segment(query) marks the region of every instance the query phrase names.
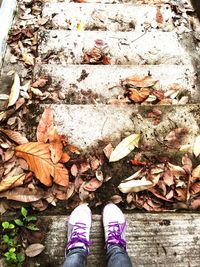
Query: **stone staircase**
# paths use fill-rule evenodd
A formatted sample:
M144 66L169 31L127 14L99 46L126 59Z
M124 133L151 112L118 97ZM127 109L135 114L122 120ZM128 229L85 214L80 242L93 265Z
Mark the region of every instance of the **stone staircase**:
M47 89L57 88L65 95L57 104L50 104L54 110L56 123L59 132L67 134L71 143L81 148L83 152L91 154L95 151L103 151L98 142L111 142L114 146L123 138L132 133L141 133L144 143L151 147L151 154L164 153L164 149L155 137L155 133L165 136L174 126L187 128L190 132L184 144L192 144L196 135L200 133L199 127L200 123L199 104L200 96L198 76L199 72L199 47L194 35L190 22L185 12L191 8L189 1L150 0L117 0L87 1L91 3L74 3L69 1L49 0L43 4L43 17L49 17L49 22L39 29L39 38L38 55L43 60L34 66L34 80L44 74L51 78ZM127 215L130 226L128 233L128 251L135 266L170 266L175 267L200 266L200 254L199 249L200 241L199 226L200 220L198 215L186 213L180 214L137 214L133 213ZM149 75L159 80L162 90L166 91L175 83L179 84L182 89L181 94L189 97L189 102L183 105L176 103L169 105L153 105L108 104L124 93L119 85L120 81L132 75ZM63 245L65 238L64 234L65 216L40 217L48 226L46 241L46 249L43 255L31 262L30 266L52 267L61 265L64 259ZM105 266L102 256L102 228L100 222L100 216L94 215L94 229L92 237L96 242L89 258L88 266ZM111 59L111 64L107 65L83 64L84 53L94 47L102 49L108 53ZM146 115L155 107L159 108L162 114L162 119L159 125L153 125ZM173 10L176 5L182 10L183 14L179 15ZM172 149L168 152L173 158L176 151ZM5 63L3 73L7 72L8 68ZM112 168L113 175L117 174L116 169ZM8 51L5 60L9 58ZM16 68L20 69L20 63Z

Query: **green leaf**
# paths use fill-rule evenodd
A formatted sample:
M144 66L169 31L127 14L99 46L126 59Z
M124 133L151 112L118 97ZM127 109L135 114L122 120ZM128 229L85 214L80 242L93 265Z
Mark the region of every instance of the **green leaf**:
M24 225L22 221L19 219L15 219L17 220L14 220L16 224L16 225L21 226L23 226Z
M21 209L21 213L26 219L26 217L28 213L28 212L23 206Z
M5 221L6 222L2 222L2 227L5 229L9 229L9 222Z
M9 252L14 253L16 250L16 248L11 248L10 247Z
M9 236L7 235L3 235L3 239L4 243L8 243L9 239Z
M10 225L9 223L9 229L14 229L15 227L15 225L11 223Z
M26 219L27 222L33 221L37 221L37 217L35 216L27 216Z
M25 256L21 253L19 253L17 254L17 258L19 262L20 263L21 263L25 260Z
M29 225L25 227L30 230L35 231L39 230L39 228L35 227L37 226L33 224L29 224Z

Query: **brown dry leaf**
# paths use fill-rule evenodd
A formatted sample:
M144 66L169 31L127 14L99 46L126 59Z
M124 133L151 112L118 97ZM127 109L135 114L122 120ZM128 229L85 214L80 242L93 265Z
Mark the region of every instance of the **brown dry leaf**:
M0 128L0 131L4 133L6 135L12 140L18 144L20 144L18 145L24 144L28 142L27 138L24 136L22 136L22 134L18 132L10 130L7 130Z
M70 155L69 157L68 153L64 152L62 155L60 160L58 161L61 163L65 163L69 161L70 159Z
M192 177L196 179L200 179L200 165L199 165L194 169L193 169L192 173Z
M174 165L168 162L168 164L167 164L170 171L171 171L172 175L177 176L184 176L186 175L186 171L181 167L177 165Z
M114 204L118 204L118 203L122 202L122 197L119 195L113 195L110 199Z
M46 210L48 206L48 202L45 200L40 200L36 201L32 203L31 204L31 205L34 211L35 210L42 211Z
M150 189L147 190L149 191L155 195L157 197L168 202L174 202L172 200L168 199L165 197L159 194L161 193L157 192L158 191L154 188L150 188Z
M23 172L22 174L15 176L10 177L10 176L7 177L2 179L0 183L0 192L22 185L26 177L26 176Z
M109 143L106 147L104 147L103 151L105 155L109 160L110 158L110 157L114 149L112 145L112 144Z
M4 197L10 200L20 201L23 202L27 203L29 202L33 202L43 198L44 197L45 197L44 191L37 189L32 189L26 188L19 187L0 193L0 198L2 198Z
M163 179L166 185L170 187L170 186L174 184L174 178L170 170L168 170L164 172L164 174Z
M46 77L41 77L36 81L32 84L32 87L39 88L43 88L47 83L49 79L47 78L49 77L44 76Z
M92 178L91 180L83 183L83 185L82 185L85 190L90 191L96 191L100 186L101 188L102 182L100 181L96 178Z
M30 257L34 257L40 254L45 248L45 246L39 243L34 243L36 244L32 244L27 247L25 251L26 256Z
M190 208L194 210L196 210L200 208L200 198L199 198L192 200L190 204Z
M99 159L95 158L97 157L92 157L90 164L91 164L91 168L93 171L97 170L100 165L100 163Z
M60 139L60 137L57 132L55 126L54 128L50 130L49 135L49 143L50 143L49 147L51 155L51 159L54 164L57 164L60 160L63 154L63 147L62 143Z
M4 161L8 161L9 160L14 156L15 152L12 148L8 149L4 152Z
M180 148L181 143L184 138L188 133L188 130L184 128L178 128L172 131L168 134L167 135L164 139L164 141L166 141L168 145L174 148Z
M141 76L133 75L135 76L131 76L127 78L123 81L123 84L125 84L130 87L135 87L142 88L151 87L155 85L158 81L159 80L156 80L150 76Z
M187 195L187 189L185 188L176 188L175 191L177 195L174 196L174 198L175 198L179 201L186 201Z
M79 149L75 146L73 145L67 144L66 146L70 152L75 154L79 155L80 153Z
M129 92L129 96L128 94L129 99L130 99L136 103L138 103L142 102L146 100L150 94L150 90L147 88L143 88L139 90L135 89L131 89Z
M190 187L190 191L192 195L198 194L200 191L200 182L196 182Z
M37 179L39 179L41 183L45 184L46 186L50 186L52 185L52 181L51 176L53 177L53 181L58 184L64 186L68 186L68 182L69 178L68 171L61 163L53 164L52 160L51 162L51 157L49 148L49 144L45 144L37 142L32 142L16 147L16 156L20 157L26 160L28 164L31 171L33 171Z
M38 142L41 142L46 143L49 137L49 133L53 127L53 112L51 108L46 108L43 113L39 122L37 129L37 134L36 132Z
M190 174L192 170L192 162L190 158L189 158L187 154L183 156L182 159L183 168L186 172Z
M161 12L161 7L159 6L157 7L156 18L156 22L160 24L161 24L165 21L164 20L163 16Z

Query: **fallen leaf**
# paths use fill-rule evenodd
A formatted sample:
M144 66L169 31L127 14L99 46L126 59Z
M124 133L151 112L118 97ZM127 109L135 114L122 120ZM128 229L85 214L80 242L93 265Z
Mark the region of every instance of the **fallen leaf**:
M193 152L196 157L198 157L200 153L200 135L196 137L194 143L193 148Z
M163 15L162 15L160 6L157 7L156 18L156 22L160 24L162 24L164 21Z
M68 182L69 178L68 171L61 163L54 164L51 160L51 157L49 148L49 144L45 144L38 142L31 142L26 144L16 147L16 156L20 157L26 160L28 164L31 171L33 171L37 179L39 179L41 183L45 184L46 186L50 186L52 185L52 181L51 176L53 177L53 181L58 184L64 186L68 186Z
M79 149L75 146L73 145L67 144L66 146L70 152L75 154L79 155L80 153Z
M155 188L151 188L147 190L154 194L157 198L159 198L168 202L174 202L172 200L168 199L160 194L160 193L157 192Z
M168 146L175 148L180 148L181 143L184 138L188 133L188 130L184 128L176 128L176 129L167 134L167 135L164 139L165 142L167 142Z
M147 165L147 162L142 162L134 159L129 161L133 164L131 165L137 165L135 166L141 165L145 165L143 166Z
M39 243L34 243L36 244L32 244L27 247L25 251L26 256L30 257L34 257L40 254L45 248L45 246Z
M70 159L70 155L69 157L68 153L63 153L59 161L61 163L65 163L69 161Z
M131 89L129 92L129 93L128 97L133 101L136 103L138 103L142 102L146 99L147 99L150 94L150 90L147 88L143 88L139 90L135 89Z
M122 202L122 197L118 195L113 195L110 200L115 204L117 204L121 202Z
M22 59L25 63L25 64L29 65L34 66L35 62L34 64L34 59L35 59L33 55L30 53L23 53L22 55Z
M117 146L112 153L110 157L109 162L114 162L119 160L123 158L129 154L136 146L137 148L140 138L140 134L132 134L121 141Z
M78 169L76 165L74 163L71 168L71 174L75 177L76 177L78 173Z
M190 187L190 191L192 195L198 194L200 191L200 182L196 182Z
M4 133L6 135L12 140L18 144L20 144L18 145L24 144L28 142L27 138L24 136L22 136L22 134L18 132L10 130L6 130L2 128L0 128L0 131Z
M44 96L43 95L42 91L37 88L31 87L31 92L35 95L40 97Z
M192 170L192 162L190 158L189 158L187 154L183 156L182 159L183 168L186 172L190 174Z
M181 167L177 165L174 165L168 162L168 164L167 164L170 171L171 171L172 175L177 176L184 176L186 175L186 171Z
M96 191L100 186L101 188L102 182L100 181L96 178L92 178L92 179L88 181L83 183L82 186L85 190L90 191Z
M170 170L168 170L164 172L163 179L166 185L170 187L170 186L174 184L174 178Z
M194 169L193 169L192 173L192 177L197 179L198 177L200 180L200 165L199 165Z
M8 103L8 107L9 107L15 104L18 98L19 98L20 88L20 79L18 74L16 73L15 73L13 85L12 85L10 94Z
M27 203L36 201L44 197L45 196L44 191L37 189L33 189L18 187L1 193L0 194L0 198L2 198L4 197L10 200L13 200Z
M190 145L182 145L179 149L180 151L185 152L191 152L192 148L192 146Z
M158 81L159 80L156 80L150 76L140 76L134 75L136 76L131 76L127 78L123 81L123 84L130 87L135 87L142 88L151 87L155 85Z
M42 77L38 78L38 80L33 83L32 86L32 87L39 88L43 88L47 83L49 79L47 78L49 77L44 76L46 77Z
M50 143L49 147L51 155L51 159L54 164L57 164L60 160L63 154L63 147L62 143L60 139L60 137L57 132L55 126L49 133L49 143Z
M109 143L106 147L104 147L103 151L105 155L109 160L110 158L110 157L114 149L112 145L112 144Z
M198 198L193 200L192 199L190 206L191 209L196 210L200 208L200 198Z
M150 188L153 186L153 183L149 181L144 178L140 180L128 180L130 181L120 183L119 187L118 185L119 190L123 193L129 193L138 192L149 189Z
M46 143L49 137L49 133L53 127L53 112L51 108L46 108L43 113L39 122L37 129L37 134L36 132L38 142L41 142Z
M26 176L23 172L22 174L15 176L10 177L10 176L7 177L2 179L0 182L0 192L8 190L8 189L16 187L22 185L26 177Z

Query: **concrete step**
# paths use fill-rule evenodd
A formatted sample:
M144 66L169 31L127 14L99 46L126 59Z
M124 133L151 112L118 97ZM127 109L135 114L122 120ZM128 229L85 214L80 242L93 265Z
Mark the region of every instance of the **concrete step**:
M145 33L119 32L109 32L89 31L81 32L62 30L52 30L50 31L40 31L39 35L40 37L40 43L38 48L39 56L43 57L47 57L47 54L56 55L48 58L48 62L52 63L71 64L79 64L83 63L83 57L85 52L97 46L111 57L111 64L133 65L142 65L146 64L150 65L169 64L191 64L192 57L197 57L197 53L192 35L188 34L182 36L183 41L179 39L175 33L169 32L154 32L156 33L149 32Z
M126 233L127 246L127 250L133 264L133 266L152 267L185 267L187 266L196 267L200 266L200 252L199 248L200 244L200 219L198 214L192 213L164 213L160 214L142 213L134 213L130 214L126 214L128 225ZM64 249L66 242L66 222L69 218L65 216L41 216L40 219L42 227L44 228L46 233L45 244L45 250L41 255L29 260L34 264L28 266L37 266L48 267L63 266L64 258ZM94 215L91 231L91 241L93 241L88 258L87 267L105 267L104 234L100 215Z
M160 7L144 5L138 6L131 6L120 4L114 4L116 5L108 4L78 4L74 5L74 3L67 4L65 3L48 3L44 5L42 15L43 13L43 17L49 17L49 20L47 24L45 24L45 28L59 28L71 30L81 30L126 31L138 31L142 32L147 31L172 31L174 27L172 19L173 14L169 5ZM162 21L157 23L157 18L158 14L162 14Z
M157 4L155 5L166 4L174 4L183 5L189 7L191 7L191 1L189 0L180 0L176 1L172 0L46 0L43 2L48 2L53 3L62 2L69 3L74 2L76 3L84 1L82 2L86 3L95 3L112 4L116 4L120 3L129 4L147 4L152 5Z
M80 105L52 104L50 106L54 109L55 124L59 132L65 134L69 137L69 142L88 152L94 148L96 150L102 152L102 145L98 145L101 143L106 143L110 142L114 145L118 144L124 137L133 133L141 133L142 137L143 150L158 151L165 151L166 147L161 144L165 136L172 130L178 127L186 128L188 132L184 139L183 144L193 144L196 135L200 134L200 120L199 111L200 105L170 106L144 106L122 105ZM33 134L33 129L34 119L38 119L38 118L42 111L40 106L31 107L35 112L29 114L29 121L32 121L28 132ZM148 115L155 107L160 110L161 116L161 121L158 125L154 125L153 119L148 117ZM44 107L49 105L42 105ZM177 151L176 147L174 150Z
M48 75L50 78L50 82L48 85L47 90L52 90L49 88L57 88L57 90L61 90L65 95L64 103L74 104L106 103L112 98L116 99L119 95L123 95L125 91L120 85L121 80L123 80L133 75L139 75L144 76L151 74L159 83L158 89L162 90L165 92L171 88L174 84L178 84L181 89L180 95L186 95L190 96L190 103L194 103L200 100L200 92L195 85L195 70L190 68L191 66L170 65L140 66L136 66L92 65L70 65L63 67L58 65L48 64L46 65L36 65L34 71L35 80L38 76Z

